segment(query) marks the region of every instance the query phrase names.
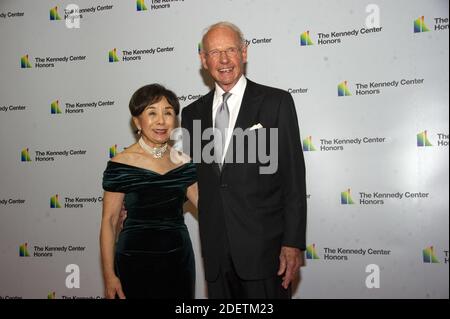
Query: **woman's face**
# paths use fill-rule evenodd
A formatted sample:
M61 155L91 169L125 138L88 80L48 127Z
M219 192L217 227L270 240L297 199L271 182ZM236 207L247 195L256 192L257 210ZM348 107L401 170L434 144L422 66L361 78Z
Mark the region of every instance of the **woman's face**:
M160 101L150 105L138 116L133 118L136 127L141 130L141 135L146 143L150 146L156 147L167 142L169 140L171 131L175 128L177 120L174 108L170 105L165 97L162 97Z

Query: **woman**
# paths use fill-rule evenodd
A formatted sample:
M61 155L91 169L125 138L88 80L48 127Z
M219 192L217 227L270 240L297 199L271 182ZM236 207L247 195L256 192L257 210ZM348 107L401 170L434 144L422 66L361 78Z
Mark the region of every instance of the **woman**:
M140 136L138 143L134 144L108 162L103 178L104 197L100 239L102 263L106 298L184 298L194 298L195 271L194 256L190 239L184 220L182 208L186 197L197 207L198 196L195 167L185 155L181 164L171 160L171 148L168 144L171 132L177 125L177 116L179 112L179 101L174 93L157 84L143 86L133 94L129 106L133 121ZM128 212L116 244L116 230L123 201Z

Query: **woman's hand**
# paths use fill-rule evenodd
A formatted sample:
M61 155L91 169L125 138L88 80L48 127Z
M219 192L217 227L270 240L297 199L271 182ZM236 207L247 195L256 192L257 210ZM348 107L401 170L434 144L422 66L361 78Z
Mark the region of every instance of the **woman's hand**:
M105 280L105 295L106 299L115 299L117 294L120 300L121 299L126 299L126 298L123 292L122 287L120 280L117 276L113 276L113 277L106 279Z
M198 196L199 198L198 191L198 185L197 183L193 183L187 190L187 197L195 207L196 208L198 209Z

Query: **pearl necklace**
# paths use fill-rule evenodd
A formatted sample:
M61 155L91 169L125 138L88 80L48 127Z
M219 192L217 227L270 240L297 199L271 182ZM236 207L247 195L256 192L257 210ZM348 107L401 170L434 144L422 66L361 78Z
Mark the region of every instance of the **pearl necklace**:
M141 137L138 142L142 149L153 156L154 158L158 159L162 158L162 157L167 150L168 146L168 145L166 142L163 146L159 147L151 147L147 145L144 141L142 137Z

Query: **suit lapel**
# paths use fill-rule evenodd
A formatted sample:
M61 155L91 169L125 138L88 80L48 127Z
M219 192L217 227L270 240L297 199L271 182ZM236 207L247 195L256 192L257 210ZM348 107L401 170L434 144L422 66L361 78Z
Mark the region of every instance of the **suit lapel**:
M239 128L245 130L252 126L257 118L260 105L262 101L264 96L263 91L259 90L257 84L247 79L247 84L242 101L234 129ZM222 173L227 165L226 166L225 162L222 168ZM230 151L228 147L227 152L228 156Z
M204 130L213 127L212 122L212 112L214 96L215 90L213 90L205 96L202 104L198 106L199 108L198 112L201 116L201 129L202 135ZM220 176L220 171L219 167L217 163L212 163L210 164L206 164L207 166L212 168L216 175ZM202 140L202 151L207 144L213 141L212 137L210 140Z
M257 84L247 79L247 84L242 101L234 129L238 128L245 130L252 126L257 118L259 107L262 101L264 95L263 91L259 89ZM213 128L212 117L212 109L215 90L211 90L204 98L202 103L198 105L198 111L201 116L202 131L208 128ZM214 172L219 176L224 170L228 163L224 163L221 171L218 164L213 163L207 165L213 168ZM202 151L206 144L207 144L213 140L203 141L202 139ZM227 148L227 155L230 150Z
M198 106L199 108L199 114L201 114L202 131L207 128L211 128L212 126L212 108L214 96L214 90L210 92L205 96L202 104Z
M236 122L234 129L235 128L240 128L244 130L248 128L253 125L258 113L260 104L262 100L263 96L263 92L258 90L257 84L247 79L247 86L243 98Z

